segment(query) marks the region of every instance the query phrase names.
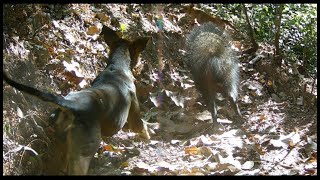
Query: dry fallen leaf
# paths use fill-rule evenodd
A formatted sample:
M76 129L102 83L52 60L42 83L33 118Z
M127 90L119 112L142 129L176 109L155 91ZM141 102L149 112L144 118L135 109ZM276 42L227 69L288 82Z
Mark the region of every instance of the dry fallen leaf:
M185 154L194 155L194 154L198 154L198 148L194 146L192 147L186 147L185 150Z
M128 167L129 165L128 161L124 161L126 162L122 162L120 166L122 168Z
M96 34L100 34L98 33L100 32L98 27L96 26L91 26L90 28L89 26L87 33L86 31L87 35L91 35L91 36Z
M213 153L212 149L210 147L204 146L199 148L199 153L200 153L205 156L208 157L210 157Z
M103 13L97 13L96 16L103 21L106 22L111 18L107 16Z
M109 144L103 146L103 151L113 152L117 153L121 153L123 150L120 149Z
M254 162L252 161L247 161L243 164L242 164L241 168L245 170L248 170L253 168L254 166Z
M21 118L25 117L24 116L22 111L18 106L17 109L17 115Z

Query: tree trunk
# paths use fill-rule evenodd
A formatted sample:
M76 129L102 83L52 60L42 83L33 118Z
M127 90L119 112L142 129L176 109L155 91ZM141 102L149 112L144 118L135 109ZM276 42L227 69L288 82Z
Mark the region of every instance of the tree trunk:
M276 9L275 22L276 33L275 36L275 49L274 64L278 66L279 67L281 67L282 56L281 55L281 50L279 44L280 35L281 27L281 21L283 9L283 4L280 4L278 8Z
M249 54L254 53L257 51L258 47L258 45L255 40L254 36L254 32L251 24L250 23L248 15L246 6L245 5L244 3L243 5L243 12L244 12L247 24L248 25L249 33L250 42L252 43L252 47L251 48L244 51L245 54Z

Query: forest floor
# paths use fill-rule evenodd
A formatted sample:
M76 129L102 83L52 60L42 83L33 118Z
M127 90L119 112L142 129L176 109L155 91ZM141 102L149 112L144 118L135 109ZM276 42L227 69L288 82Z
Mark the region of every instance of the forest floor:
M158 125L150 128L151 140L142 140L133 133L121 131L117 134L101 142L101 146L90 164L89 175L317 175L317 170L317 87L310 78L304 78L292 73L289 66L285 66L281 73L270 67L273 52L268 48L273 45L259 44L258 54L270 54L253 66L249 63L253 56L240 56L241 81L238 101L243 117L241 124L230 107L230 103L221 97L218 106L218 122L223 125L219 132L213 131L210 121L211 115L196 89L184 62L185 46L185 36L193 25L195 20L181 10L186 5L168 4L147 5L121 4L73 4L71 5L20 5L4 6L4 43L3 58L4 68L15 80L40 89L65 95L71 91L76 91L88 86L93 79L104 69L108 46L99 39L99 26L102 24L122 30L123 36L132 39L139 36L152 36L152 40L141 55L140 61L132 71L136 79L137 95L140 102L143 120ZM48 124L47 119L53 109L49 104L18 91L4 83L3 96L3 175L37 174L46 174L45 160L50 146L47 129ZM162 28L158 27L161 18Z

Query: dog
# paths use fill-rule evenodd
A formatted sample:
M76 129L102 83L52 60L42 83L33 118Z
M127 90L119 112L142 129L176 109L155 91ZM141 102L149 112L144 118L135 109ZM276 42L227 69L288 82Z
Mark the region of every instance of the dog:
M65 97L47 92L41 91L23 84L17 82L11 79L3 71L3 78L5 82L19 90L27 93L47 102L54 104L57 108L51 116L54 120L54 126L55 132L59 135L63 134L62 139L64 158L63 168L66 174L71 175L86 175L88 171L91 159L97 151L101 141L101 137L109 137L115 134L125 126L134 132L142 134L146 138L150 138L143 120L140 119L140 114L139 103L136 94L136 88L134 82L134 77L132 73L130 64L137 62L139 55L145 48L150 37L142 37L132 41L125 40L118 36L116 32L104 25L102 32L105 41L110 48L108 65L96 78L91 84L91 87L75 92L71 92Z

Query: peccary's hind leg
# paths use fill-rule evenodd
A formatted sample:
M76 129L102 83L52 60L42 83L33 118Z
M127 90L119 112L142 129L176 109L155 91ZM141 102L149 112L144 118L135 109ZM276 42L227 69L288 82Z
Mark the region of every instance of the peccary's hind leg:
M210 113L211 111L212 118L212 122L214 126L217 126L218 125L217 118L217 107L216 98L216 94L215 92L211 92L210 94L211 95L205 96Z
M235 112L238 116L240 119L241 120L242 119L242 115L240 111L240 109L236 100L236 97L234 97L231 95L229 95L228 98L231 104L231 105Z

